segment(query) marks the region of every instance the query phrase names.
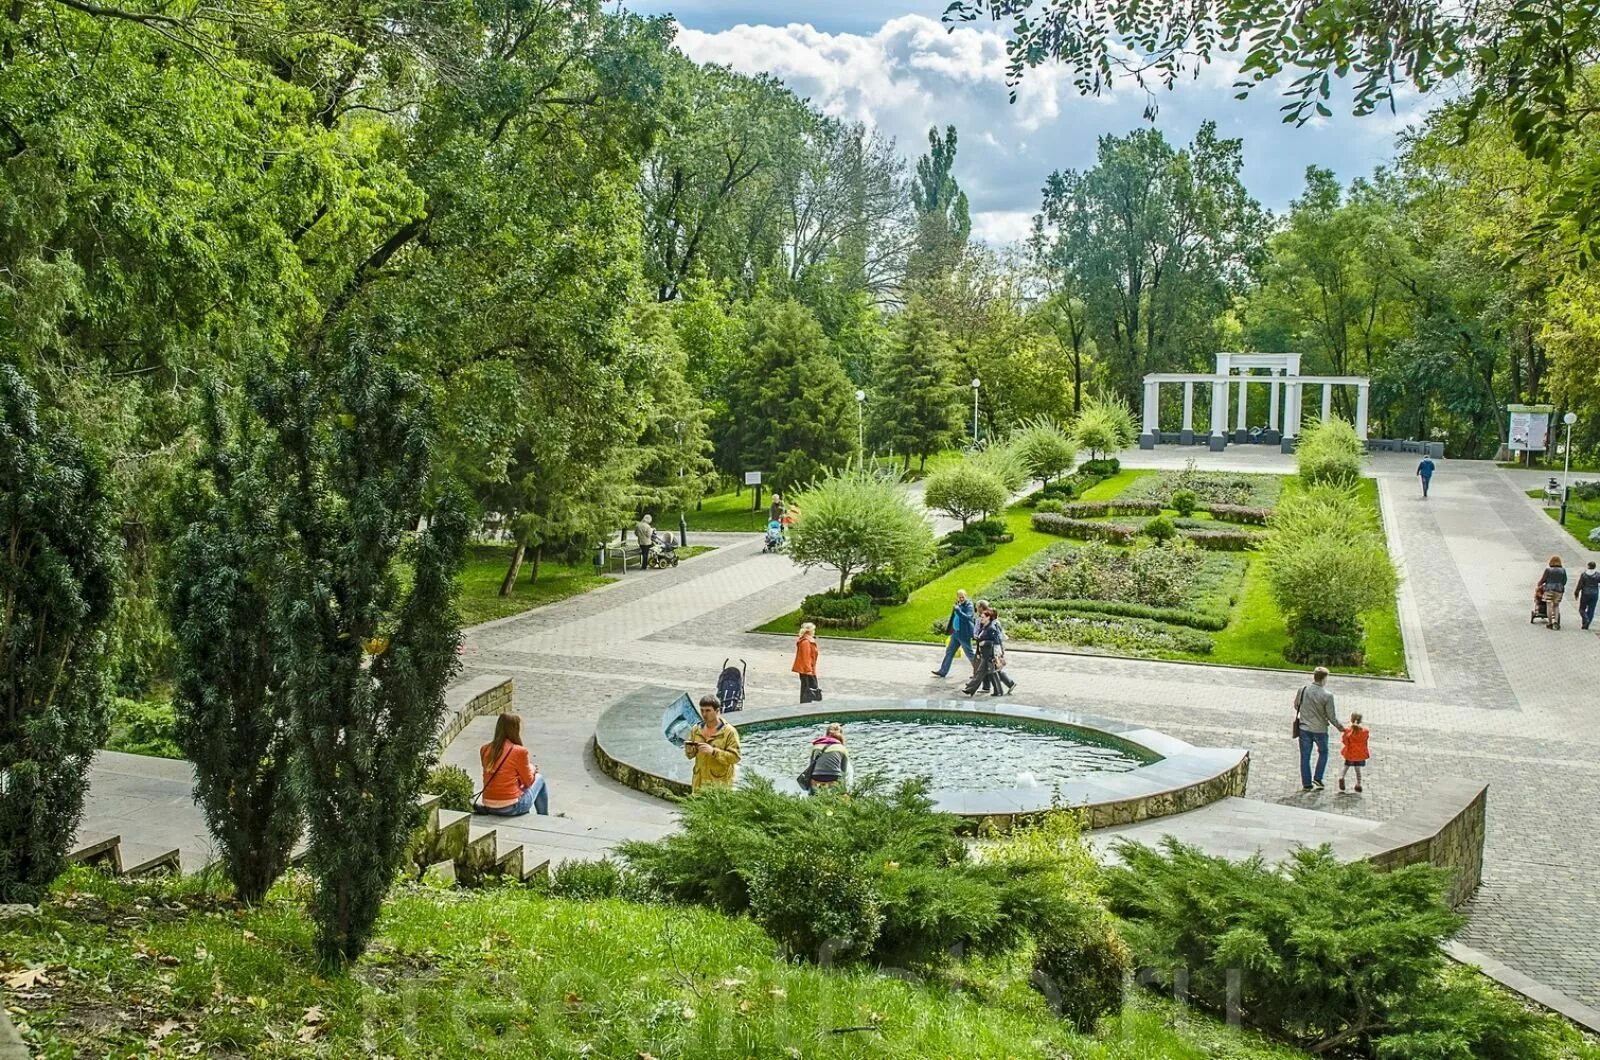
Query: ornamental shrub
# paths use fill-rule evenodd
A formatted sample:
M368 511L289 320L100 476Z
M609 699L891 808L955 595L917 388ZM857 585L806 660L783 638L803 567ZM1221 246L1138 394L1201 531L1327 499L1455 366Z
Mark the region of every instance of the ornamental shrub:
M1170 518L1164 515L1159 515L1147 521L1142 528L1143 534L1158 543L1164 543L1170 541L1178 535L1178 530Z
M1364 861L1340 862L1327 847L1298 850L1275 869L1258 856L1239 862L1208 855L1169 838L1157 849L1127 842L1117 847L1121 864L1107 871L1108 894L1137 962L1168 987L1178 972L1186 974L1190 998L1218 1013L1227 1007L1229 974L1242 975L1238 1008L1253 1026L1317 1055L1464 1060L1535 1058L1549 1055L1526 1015L1516 1016L1507 1000L1463 985L1462 972L1452 970L1440 946L1464 921L1443 904L1444 871L1423 863L1385 872Z
M1000 510L1005 504L1010 492L995 472L975 459L969 458L938 469L927 478L923 496L924 504L930 509L943 512L967 526L970 520Z
M895 605L904 603L908 596L905 585L895 576L885 571L859 573L851 579L849 590L852 595L867 594L875 605Z
M1087 460L1078 466L1076 473L1080 476L1101 479L1112 477L1120 472L1120 460L1114 457Z
M979 533L987 541L995 541L1009 536L1009 529L1003 520L990 518L971 523L966 529Z
M1035 510L1040 513L1059 514L1063 514L1064 510L1064 505L1061 500L1052 498L1047 498L1038 501L1035 505Z
M595 860L567 860L558 864L550 873L548 888L551 896L580 901L596 901L624 896L626 888L622 869L617 861L608 857Z
M1099 1018L1120 1011L1132 966L1131 951L1117 932L1111 919L1095 908L1078 907L1042 929L1036 942L1032 978L1036 987L1042 991L1053 1009L1082 1033L1092 1033Z
M1046 483L1058 477L1071 468L1077 453L1077 446L1069 434L1048 417L1042 417L1025 423L1012 434L1009 443L1017 452L1030 478Z
M1119 499L1114 500L1091 502L1081 502L1065 506L1063 512L1071 518L1093 518L1118 515L1134 515L1159 516L1163 510L1161 502Z
M823 628L864 628L877 618L879 613L871 597L864 593L845 593L830 591L805 597L801 606L802 621L810 621Z
M461 812L472 812L473 797L478 789L472 777L462 767L451 765L441 765L430 770L420 786L421 793L441 796L440 806L445 809Z
M1072 433L1079 447L1090 451L1091 457L1096 458L1131 447L1138 439L1131 408L1117 396L1106 398L1092 398L1085 400L1072 426Z
M0 551L0 739L0 902L36 902L60 869L82 813L89 763L108 733L110 696L106 672L108 626L113 617L119 560L114 507L103 468L61 418L49 408L40 410L37 394L14 367L0 363L0 536L8 545Z
M1181 534L1184 540L1193 544L1197 547L1209 551L1246 551L1265 541L1267 535L1260 533L1243 530L1204 528L1184 529Z
M962 530L949 532L940 540L943 547L950 549L962 549L975 547L987 543L987 538L979 531L971 528Z
M1003 485L1008 495L1020 491L1029 479L1029 468L1017 446L1008 442L1000 444L991 444L967 459L967 462L992 475Z
M875 946L884 921L882 901L869 868L858 860L828 846L783 845L774 850L772 856L753 863L750 879L750 916L790 953L825 965L863 956Z
M1273 511L1270 507L1224 504L1212 504L1208 509L1211 518L1218 521L1252 525L1266 525Z
M1325 421L1313 423L1304 431L1296 445L1295 453L1299 478L1307 485L1353 486L1360 478L1364 447L1351 425L1343 419L1332 417Z
M1171 504L1174 510L1181 516L1188 517L1193 515L1197 507L1198 499L1194 491L1189 489L1182 489L1173 493Z
M1079 540L1099 540L1122 544L1132 543L1139 535L1139 528L1134 526L1093 520L1072 518L1065 515L1046 512L1036 512L1031 518L1031 524L1036 531Z

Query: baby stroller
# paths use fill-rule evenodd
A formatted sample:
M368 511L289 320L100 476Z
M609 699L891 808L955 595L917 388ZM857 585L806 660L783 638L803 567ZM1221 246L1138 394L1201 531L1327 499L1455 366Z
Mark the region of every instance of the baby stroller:
M741 667L732 667L726 658L723 667L717 680L717 695L724 713L742 709L745 693L745 676L748 665L741 659Z
M770 520L766 528L763 551L769 553L781 551L785 544L785 539L782 524L777 520Z
M676 567L680 561L676 553L677 544L670 533L664 534L656 530L652 535L651 549L648 561L648 566L653 569Z
M1536 589L1534 604L1530 617L1530 623L1544 624L1548 628L1554 630L1560 630L1560 619L1558 613L1552 621L1547 603L1541 590Z

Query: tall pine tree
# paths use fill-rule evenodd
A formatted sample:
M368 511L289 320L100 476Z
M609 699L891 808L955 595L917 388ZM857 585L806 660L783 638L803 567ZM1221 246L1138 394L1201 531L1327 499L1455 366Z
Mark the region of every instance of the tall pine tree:
M911 190L917 225L916 241L907 261L906 282L912 289L950 273L956 267L965 251L971 230L968 200L952 173L958 144L955 125L949 125L942 138L936 128L929 129L929 152L918 160Z
M105 631L114 609L119 547L113 531L114 510L103 472L73 432L52 413L39 411L37 395L15 368L0 363L0 902L35 902L59 870L82 813L89 762L106 737L109 721Z
M892 451L902 453L907 469L912 455L919 457L919 467L925 467L928 456L948 446L958 428L964 389L955 384L957 367L947 338L924 300L914 296L897 322L897 332L880 363L873 397L875 437Z

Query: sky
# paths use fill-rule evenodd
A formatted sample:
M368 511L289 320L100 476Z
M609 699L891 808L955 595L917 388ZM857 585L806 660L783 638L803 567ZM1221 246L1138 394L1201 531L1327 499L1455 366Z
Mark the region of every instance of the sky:
M949 32L939 21L945 0L809 0L805 3L752 0L624 0L632 10L650 14L671 13L679 21L678 47L693 60L723 64L745 73L769 72L830 115L866 122L893 139L912 161L926 150L929 126L955 123L960 137L955 175L968 195L976 235L996 245L1025 237L1046 176L1056 169L1082 169L1093 165L1097 138L1150 124L1142 115L1149 97L1137 85L1122 80L1100 97L1080 97L1062 67L1039 67L1026 74L1016 103L1010 103L1005 78L1004 34L993 24L975 23ZM1278 91L1267 85L1245 101L1234 100L1235 64L1215 64L1169 91L1156 89L1157 116L1153 124L1174 144L1188 143L1203 119L1216 119L1221 136L1243 138L1244 184L1263 205L1280 212L1299 193L1307 165L1327 167L1347 181L1393 159L1396 135L1426 112L1425 100L1405 99L1398 110L1357 118L1335 108L1334 117L1297 128L1280 123Z

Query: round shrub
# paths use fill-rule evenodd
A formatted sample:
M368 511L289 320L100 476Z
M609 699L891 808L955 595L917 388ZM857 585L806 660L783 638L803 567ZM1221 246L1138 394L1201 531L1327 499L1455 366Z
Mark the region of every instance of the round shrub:
M470 775L459 766L446 765L436 767L428 773L420 789L424 794L435 794L441 796L441 808L461 812L471 812L473 795L477 789Z
M1172 497L1172 506L1180 516L1187 517L1192 516L1197 507L1198 499L1194 491L1184 489L1175 492Z
M945 536L942 543L946 546L952 548L968 548L984 545L987 540L983 534L975 530L968 529L953 531Z
M1296 446L1296 459L1299 477L1308 485L1324 484L1346 486L1354 485L1360 477L1364 447L1349 423L1336 417L1307 428Z
M877 571L857 574L850 582L850 592L854 594L867 594L876 605L894 605L904 603L908 596L906 586L897 578L887 572Z
M1165 543L1174 539L1178 534L1178 529L1169 517L1163 515L1150 519L1142 528L1144 534L1159 543Z
M827 964L838 958L861 955L871 950L882 928L883 915L877 890L861 858L826 846L793 846L779 850L774 857L758 865L750 881L750 910L753 919L791 953Z
M992 518L987 518L970 524L964 529L981 534L985 540L996 540L1008 535L1009 531L1004 521Z
M1358 666L1365 661L1363 629L1359 622L1342 622L1303 617L1292 617L1287 624L1291 641L1284 654L1290 661L1309 665Z
M839 593L830 591L808 596L803 600L801 609L803 621L811 621L820 627L841 628L863 628L878 617L878 612L871 597L864 593Z
M1060 514L1064 512L1064 504L1062 500L1054 498L1045 498L1037 502L1035 506L1036 511L1043 513Z
M940 469L929 475L924 488L923 500L927 508L943 512L967 525L969 521L1000 509L1005 505L1010 490L997 472L976 459L969 459Z
M1094 910L1084 910L1084 916L1071 922L1054 924L1039 933L1036 942L1032 980L1056 1012L1081 1032L1092 1033L1098 1019L1121 1011L1126 981L1132 966L1131 953L1108 919Z
M560 863L550 874L549 893L555 897L586 901L620 897L624 891L623 874L617 863L607 858L592 861L570 860Z

